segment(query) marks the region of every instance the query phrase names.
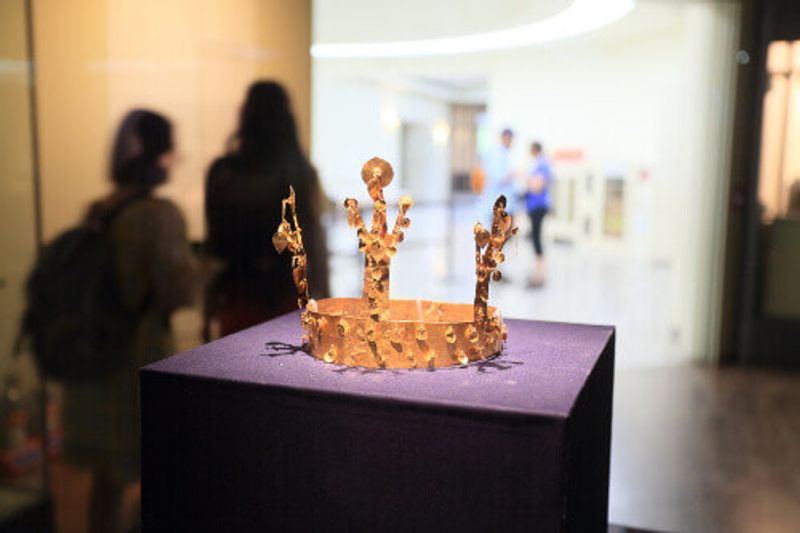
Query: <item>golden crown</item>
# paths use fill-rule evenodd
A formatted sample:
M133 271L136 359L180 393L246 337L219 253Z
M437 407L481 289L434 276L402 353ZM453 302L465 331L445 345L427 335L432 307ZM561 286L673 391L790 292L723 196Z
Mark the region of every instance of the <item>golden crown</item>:
M392 232L388 231L386 209L383 190L393 180L393 170L388 161L375 157L362 166L362 178L374 203L372 225L368 229L362 218L355 199L345 199L349 227L356 227L360 252L365 254L362 298L329 298L316 301L309 298L306 255L297 218L294 190L290 187L289 196L282 201L282 220L272 240L279 254L288 249L292 256L292 275L298 294L298 306L305 309L301 316L306 348L311 355L328 363L375 368L435 368L478 361L499 353L506 338L506 329L499 311L488 305L489 282L502 277L498 267L504 260L502 249L506 241L518 232L506 210L506 199L501 195L494 204L492 225L489 230L477 222L474 227L476 270L475 298L472 305L421 300L390 300L390 264L411 222L406 216L413 203L409 196L400 197L398 214Z

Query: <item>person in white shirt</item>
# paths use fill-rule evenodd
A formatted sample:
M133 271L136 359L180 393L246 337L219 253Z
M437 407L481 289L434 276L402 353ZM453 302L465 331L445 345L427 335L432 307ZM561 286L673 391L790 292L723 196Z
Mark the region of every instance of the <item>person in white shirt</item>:
M513 143L514 134L511 129L507 128L501 131L500 143L483 158L483 167L485 174L485 184L477 204L479 210L477 214L480 221L487 228L491 227L494 203L499 195L505 195L507 202L507 212L513 216L513 207L515 203L515 174L511 159L511 147Z

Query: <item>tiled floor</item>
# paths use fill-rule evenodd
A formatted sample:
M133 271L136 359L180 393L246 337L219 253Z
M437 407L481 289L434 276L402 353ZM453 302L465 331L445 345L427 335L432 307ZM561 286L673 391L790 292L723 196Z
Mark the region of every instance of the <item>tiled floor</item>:
M707 369L696 367L622 368L616 375L611 472L610 517L613 522L650 529L693 532L730 532L787 533L800 531L800 374L784 374L773 371L737 368Z

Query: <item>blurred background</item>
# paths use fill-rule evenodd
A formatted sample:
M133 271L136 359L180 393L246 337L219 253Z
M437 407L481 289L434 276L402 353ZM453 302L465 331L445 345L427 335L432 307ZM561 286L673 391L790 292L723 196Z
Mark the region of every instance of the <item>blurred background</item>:
M520 196L531 168L530 143L540 141L552 169L551 206L541 229L547 264L545 285L528 284L535 256L523 199L512 198L521 235L506 246L505 282L491 285L491 302L512 318L612 324L618 329L610 520L623 526L662 531L795 531L800 523L800 258L800 120L800 6L790 0L506 0L484 1L250 0L0 0L0 375L4 376L0 396L0 531L29 527L82 532L90 477L59 460L59 385L40 383L30 356L12 357L12 347L25 303L23 285L41 247L80 219L88 204L110 190L106 168L114 129L126 112L139 106L155 109L174 121L178 163L160 193L183 211L193 249L204 265L206 169L225 150L247 87L258 78L279 80L290 95L301 145L315 166L329 206L321 217L328 244L332 296L358 296L363 261L341 205L348 196L370 205L359 169L375 154L393 163L396 179L386 192L390 207L403 193L414 197L410 227L392 268L392 297L470 301L474 291L473 225L480 216L480 174L506 127L515 133L508 154ZM178 350L201 344L202 303L173 315ZM138 487L126 492L126 508L133 517Z

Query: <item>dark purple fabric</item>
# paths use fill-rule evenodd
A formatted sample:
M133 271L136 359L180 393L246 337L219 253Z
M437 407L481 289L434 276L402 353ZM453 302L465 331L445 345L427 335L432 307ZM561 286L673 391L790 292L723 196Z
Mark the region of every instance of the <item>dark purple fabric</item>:
M567 417L603 347L614 333L611 327L511 320L507 320L508 342L502 354L494 359L464 367L454 367L435 370L372 370L342 367L323 363L301 352L280 355L299 345L302 333L298 311L149 366L146 370L275 387L288 387L310 391L388 399L433 405L543 416Z
M613 372L613 327L507 320L509 343L499 357L469 366L435 370L374 371L328 365L296 350L301 336L298 313L293 313L147 367L141 373L143 436L143 520L146 531L194 530L213 531L287 530L292 531L488 531L605 531Z

